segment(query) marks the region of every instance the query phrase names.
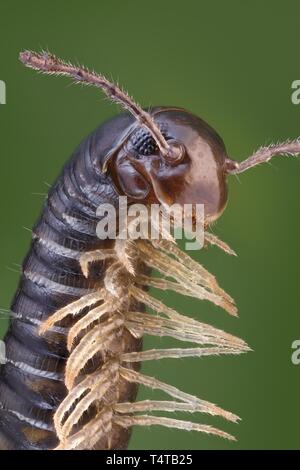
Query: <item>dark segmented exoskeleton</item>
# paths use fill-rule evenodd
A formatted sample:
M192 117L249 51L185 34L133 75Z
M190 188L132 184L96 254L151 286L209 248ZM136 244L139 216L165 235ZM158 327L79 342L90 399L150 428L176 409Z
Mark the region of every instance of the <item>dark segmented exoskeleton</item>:
M106 202L118 207L119 195L128 196L129 202L160 203L167 212L173 203L205 204L205 241L233 254L232 250L206 229L221 215L227 200L226 177L246 170L279 154L298 155L300 148L298 140L263 148L240 164L228 158L223 141L212 128L199 118L182 109L171 107L158 107L145 112L128 95L102 76L64 62L47 53L23 52L19 58L24 64L41 72L71 76L75 81L101 87L107 95L129 111L100 126L78 148L49 193L40 219L34 228L30 251L23 265L21 281L12 305L12 317L6 339L7 359L0 376L0 449L121 449L127 447L131 428L135 425L158 425L202 432L233 439L231 435L211 426L152 414L156 411L174 412L178 411L209 413L235 422L239 417L209 402L183 392L175 387L140 373L139 366L142 361L175 358L224 354L238 354L250 350L245 342L229 334L179 313L152 296L147 289L151 287L211 301L235 316L237 312L233 299L220 288L214 276L177 247L172 237L134 240L121 238L100 240L95 232L98 221L97 208ZM182 341L194 343L195 347L141 350L143 334L166 336ZM138 384L165 392L171 399L135 402ZM163 274L160 278L151 276L152 269ZM153 313L145 313L146 306Z

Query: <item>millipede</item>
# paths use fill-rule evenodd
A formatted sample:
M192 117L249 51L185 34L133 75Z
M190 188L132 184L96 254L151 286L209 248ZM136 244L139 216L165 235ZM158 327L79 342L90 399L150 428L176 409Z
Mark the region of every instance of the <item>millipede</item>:
M171 205L200 204L204 206L204 245L215 245L229 254L235 254L231 248L210 231L211 226L221 215L227 203L227 177L241 173L276 156L297 156L300 152L300 139L291 140L262 147L241 163L229 158L222 138L207 123L187 110L174 106L161 106L143 109L123 90L103 76L62 60L47 52L23 51L19 59L25 66L44 73L70 77L74 82L98 87L114 102L124 108L124 112L101 125L82 142L64 167L60 176L49 191L40 217L33 230L30 250L23 264L19 286L11 306L9 329L5 336L6 360L0 370L0 448L8 450L81 450L127 449L133 427L156 425L209 434L232 440L233 436L213 426L173 417L175 412L200 413L221 417L235 423L240 417L210 402L187 393L169 384L140 372L143 361L246 353L250 347L241 339L181 313L165 304L152 293L167 290L189 297L208 301L232 315L237 316L236 303L219 285L215 277L181 248L172 236L129 238L119 236L102 239L97 235L98 207L108 203L117 209L120 196L128 198L128 204L141 203L147 207L157 203L167 212ZM142 343L144 335L167 337L186 343L185 347L143 350ZM168 399L136 401L139 385L164 392ZM163 236L163 228L159 223L158 229Z

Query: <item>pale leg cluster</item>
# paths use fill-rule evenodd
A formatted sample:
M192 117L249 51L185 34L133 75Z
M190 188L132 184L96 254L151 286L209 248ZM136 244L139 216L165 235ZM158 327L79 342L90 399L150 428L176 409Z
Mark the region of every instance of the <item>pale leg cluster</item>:
M233 315L238 314L233 299L220 288L215 278L208 271L179 249L172 240L116 240L114 249L84 253L81 259L82 272L88 277L90 263L105 259L110 262L102 285L96 290L56 312L40 327L41 334L58 325L69 316L72 320L72 325L69 329L67 343L70 354L66 364L65 377L68 394L56 411L54 418L55 427L60 443L57 449L92 449L103 436L107 438L107 448L111 447L114 426L129 427L136 425L159 425L192 431L198 431L232 439L231 435L213 427L188 421L142 413L183 411L193 413L199 412L219 416L234 422L238 420L237 416L209 402L183 392L175 387L133 370L134 363L165 358L201 357L210 355L239 354L250 350L245 342L216 328L184 315L169 307L145 291L145 287L174 291L184 295L210 301ZM189 343L194 343L195 347L126 351L126 339L129 334L137 338L147 334L162 337L166 336ZM121 402L120 397L120 388L133 383L165 392L172 400L148 400L137 402ZM92 373L85 373L85 366L98 355L102 358L101 366ZM216 244L230 253L230 248L213 236L207 236L207 242ZM146 266L157 271L163 276L156 278L143 274ZM143 304L150 312L138 311L134 306ZM90 419L82 421L90 409L94 410ZM88 313L82 315L84 308Z

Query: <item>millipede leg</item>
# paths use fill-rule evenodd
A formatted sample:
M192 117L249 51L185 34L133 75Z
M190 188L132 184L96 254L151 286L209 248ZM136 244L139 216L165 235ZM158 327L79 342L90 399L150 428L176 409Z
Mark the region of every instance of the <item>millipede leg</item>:
M157 425L189 431L193 431L202 432L207 434L211 434L230 440L235 440L235 438L229 434L211 426L198 424L193 422L174 419L170 418L145 415L139 416L114 416L113 420L117 424L124 427L130 427L136 425L146 426Z
M39 331L41 335L51 328L52 326L61 321L69 315L75 316L80 313L83 309L92 305L96 303L105 298L105 293L103 290L99 290L86 295L75 301L69 304L65 307L57 311L50 316L47 320L42 323Z
M126 380L136 382L153 389L157 389L161 390L174 398L178 399L186 403L194 403L202 405L206 409L209 414L221 416L231 421L237 421L239 418L235 415L220 408L213 404L181 391L175 387L160 381L156 379L126 368L120 366L120 375Z

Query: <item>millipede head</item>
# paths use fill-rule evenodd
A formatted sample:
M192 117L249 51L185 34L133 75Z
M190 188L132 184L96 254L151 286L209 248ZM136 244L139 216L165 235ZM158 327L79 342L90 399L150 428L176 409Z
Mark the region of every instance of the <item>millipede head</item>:
M223 141L211 127L198 117L183 109L168 107L158 107L149 111L156 122L168 144L177 146L178 150L177 158L169 158L162 154L149 132L138 126L133 130L128 138L120 148L111 156L110 169L114 181L120 193L124 194L133 199L149 203L161 203L165 208L177 203L181 206L188 204L204 204L206 221L215 220L222 212L225 206L227 197L225 165L227 155Z
M91 72L83 67L78 67L66 62L47 52L39 53L25 51L20 54L20 60L27 66L44 73L68 76L77 82L101 88L110 99L129 111L136 121L136 125L130 127L122 143L109 150L102 166L102 171L109 171L117 188L121 194L126 195L132 199L149 203L157 202L166 207L176 204L204 204L206 225L218 218L224 210L227 199L226 179L228 175L241 173L261 163L268 162L274 155L296 155L300 153L300 140L295 140L260 148L257 152L241 163L236 162L228 157L223 141L213 129L201 119L185 110L173 107L161 107L146 111L139 106L127 93L101 75Z

